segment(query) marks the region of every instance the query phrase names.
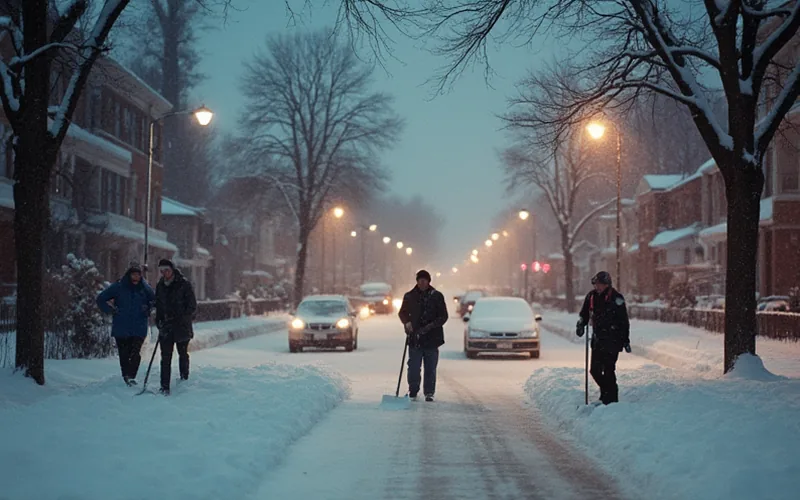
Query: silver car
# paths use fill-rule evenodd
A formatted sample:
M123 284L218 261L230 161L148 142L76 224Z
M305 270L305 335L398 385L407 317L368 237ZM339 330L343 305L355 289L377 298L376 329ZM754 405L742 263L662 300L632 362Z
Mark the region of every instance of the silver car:
M534 313L530 306L524 299L515 297L485 297L477 300L472 311L466 314L463 319L466 324L464 335L464 352L468 358L476 358L480 352L508 353L529 353L531 358L539 358L540 352L540 332L539 323L543 317Z
M334 349L342 346L348 352L358 349L358 316L347 297L340 295L316 295L306 297L300 304L289 323L289 346L290 352L300 352L306 347Z

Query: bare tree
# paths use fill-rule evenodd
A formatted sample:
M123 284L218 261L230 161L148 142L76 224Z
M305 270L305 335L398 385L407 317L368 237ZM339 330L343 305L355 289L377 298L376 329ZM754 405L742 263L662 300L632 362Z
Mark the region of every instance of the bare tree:
M503 157L506 176L510 190L533 186L541 190L554 216L559 228L561 247L565 263L565 281L568 312L574 312L573 250L578 234L591 219L616 201L615 198L603 203L597 204L580 217L579 212L581 207L580 198L588 184L594 179L600 179L605 175L593 168L588 149L581 144L579 133L574 133L550 154L542 156L537 154L538 146L535 141L524 138L515 145L505 151Z
M266 52L257 53L246 66L241 88L247 100L241 124L242 153L239 168L242 175L271 180L278 187L296 219L299 228L294 301L299 302L303 296L309 237L336 193L347 194L348 200L358 200L356 196L379 185L383 177L376 154L391 145L403 125L391 108L391 99L387 94L371 91L372 69L361 63L349 46L339 43L330 30L313 33L269 38Z
M764 184L763 159L776 133L800 94L800 62L789 46L800 28L800 2L774 2L766 0L704 0L702 6L664 0L612 0L600 3L580 0L431 0L422 16L430 22L429 33L441 37L441 51L452 58L440 81L447 82L469 63L485 58L488 39L531 38L550 27L589 40L581 54L561 63L570 78L566 81L553 81L550 93L561 94L555 106L542 105L536 121L556 126L558 137L589 116L610 110L626 109L642 95L657 93L685 106L722 174L726 186L729 241L726 272L725 371L732 369L739 354L755 352L756 314L756 272L760 200ZM379 11L391 22L404 21L391 2L363 2L345 0L356 12L349 17L368 34L375 34L364 11ZM721 84L728 112L725 121L714 114L703 83L715 79Z

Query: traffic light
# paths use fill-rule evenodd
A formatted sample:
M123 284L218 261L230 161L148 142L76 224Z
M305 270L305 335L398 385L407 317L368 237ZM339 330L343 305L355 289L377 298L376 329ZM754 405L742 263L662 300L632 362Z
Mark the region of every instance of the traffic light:
M544 264L544 267L543 265L542 269L544 273L548 273L550 269L550 265L548 264Z
M522 271L526 271L527 269L527 265L526 263L522 263L521 266L520 265Z
M540 262L536 261L533 264L533 270L536 272L538 272L542 270L542 266L541 266Z

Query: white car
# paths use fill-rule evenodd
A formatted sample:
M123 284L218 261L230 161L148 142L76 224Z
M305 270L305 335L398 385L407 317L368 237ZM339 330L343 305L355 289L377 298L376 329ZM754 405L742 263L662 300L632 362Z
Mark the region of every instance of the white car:
M477 300L472 311L462 318L466 324L464 335L464 352L468 358L474 359L482 352L505 353L529 353L531 358L539 358L540 352L540 332L539 323L543 317L534 313L530 306L524 299L515 297L485 297Z
M304 298L297 309L289 323L289 346L290 352L302 351L304 347L331 348L343 347L348 352L358 349L358 315L347 298L341 295L317 295Z

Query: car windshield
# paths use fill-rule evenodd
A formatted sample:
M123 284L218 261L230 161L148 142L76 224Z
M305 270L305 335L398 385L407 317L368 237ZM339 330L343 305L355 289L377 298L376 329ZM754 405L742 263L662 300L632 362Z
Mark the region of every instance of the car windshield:
M533 314L529 305L521 300L480 300L476 302L472 317L489 318L532 318Z
M348 314L347 307L344 302L337 300L316 300L312 301L305 301L300 304L297 311L298 315L331 316Z
M368 297L371 296L384 296L390 294L392 288L387 285L379 285L365 285L361 287L361 294Z
M480 298L484 296L484 293L480 291L472 291L468 292L462 296L462 300L464 303L469 302L474 302L478 300Z

